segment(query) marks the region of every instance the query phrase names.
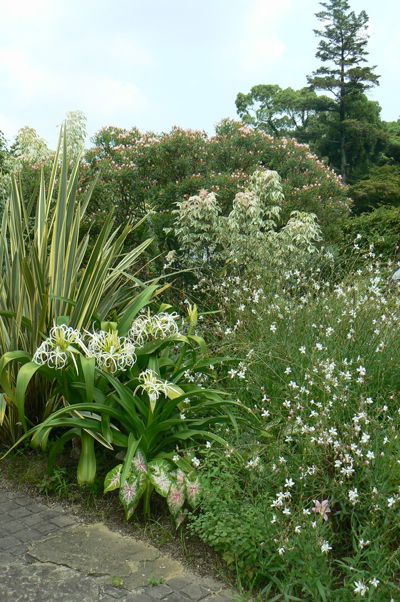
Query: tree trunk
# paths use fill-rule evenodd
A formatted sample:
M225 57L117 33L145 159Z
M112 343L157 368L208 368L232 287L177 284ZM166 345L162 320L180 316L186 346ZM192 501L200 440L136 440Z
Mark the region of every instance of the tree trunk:
M340 67L341 71L340 76L340 103L339 110L340 144L340 172L344 183L346 183L347 175L347 170L346 153L345 144L346 140L344 123L345 119L345 67L344 44L343 31L340 32L341 42L341 58Z
M346 151L345 147L346 139L344 125L344 119L340 118L340 172L343 182L346 183L347 177L347 168Z

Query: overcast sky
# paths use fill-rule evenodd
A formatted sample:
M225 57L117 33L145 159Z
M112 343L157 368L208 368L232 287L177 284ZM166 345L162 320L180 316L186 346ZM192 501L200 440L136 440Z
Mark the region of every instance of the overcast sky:
M106 124L129 128L135 126L145 130L166 131L173 125L212 132L215 124L224 117L235 117L235 95L261 83L276 83L282 86L302 87L306 82L306 77L317 65L315 54L317 40L312 31L318 24L314 14L319 8L318 0L0 0L0 128L11 141L19 127L31 125L54 146L58 127L67 111L79 109L87 115L89 136ZM350 0L351 7L358 12L364 8L370 18L370 64L378 65L377 71L381 76L381 85L369 95L381 103L383 119L394 120L400 118L400 37L398 31L400 20L400 0Z

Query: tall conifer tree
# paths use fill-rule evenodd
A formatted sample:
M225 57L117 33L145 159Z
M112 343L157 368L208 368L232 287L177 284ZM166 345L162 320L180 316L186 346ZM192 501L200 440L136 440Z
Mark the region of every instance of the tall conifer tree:
M316 56L323 64L307 78L313 90L324 90L332 93L336 102L335 112L337 119L337 141L340 159L339 171L345 181L347 173L346 146L346 120L352 119L352 107L357 99L369 88L378 84L379 76L374 73L375 67L366 66L368 36L367 32L368 16L364 10L357 15L351 10L348 0L329 0L320 3L323 9L315 14L322 24L322 28L314 31L320 39Z

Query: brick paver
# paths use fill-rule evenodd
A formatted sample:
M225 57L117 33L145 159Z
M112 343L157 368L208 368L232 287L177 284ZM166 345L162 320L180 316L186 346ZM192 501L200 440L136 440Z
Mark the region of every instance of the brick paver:
M200 577L186 571L182 564L162 554L159 550L132 537L127 537L111 531L103 524L89 525L69 514L60 506L49 507L32 497L7 490L0 483L0 602L152 602L159 600L170 602L231 602L238 599L235 594L213 579Z

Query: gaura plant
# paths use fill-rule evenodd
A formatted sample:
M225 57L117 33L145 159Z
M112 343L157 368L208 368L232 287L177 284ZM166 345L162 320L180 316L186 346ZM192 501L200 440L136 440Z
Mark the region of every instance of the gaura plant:
M76 329L88 328L94 319L104 320L106 315L115 308L122 308L132 296L137 280L133 277L135 262L150 243L151 238L125 254L123 245L134 226L129 223L122 228L114 228L111 214L106 219L90 252L89 247L90 232L82 236L80 230L96 181L92 182L86 192L79 192L79 156L71 166L67 152L68 134L62 130L59 145L55 154L49 181L41 173L38 197L24 200L17 173L13 176L10 198L6 202L0 228L0 355L18 349L29 354L34 353L43 337L51 328L59 316L68 316L70 326ZM0 439L14 441L18 436L19 430L15 413L15 371L8 371L9 389L3 391L0 419ZM45 411L41 396L35 395L35 390L42 392L41 386L30 392L31 417L40 419Z
M117 322L95 324L91 331L74 329L61 323L53 328L33 356L10 354L0 362L0 379L4 374L7 361L17 360L23 364L18 373L16 402L20 419L27 431L19 441L29 438L33 446L49 449L49 469L69 439L80 437L81 451L77 471L78 484L92 483L96 475L96 445L101 445L115 454L117 447L124 459L107 474L104 485L105 492L119 489L119 498L129 519L143 497L145 515L150 514L150 499L154 491L165 498L169 508L178 524L183 518L182 510L186 502L195 506L199 489L195 468L198 461L191 452L193 446L212 441L228 445L218 432L228 424L236 428L239 422L255 420L254 415L239 402L227 399L226 394L208 385L215 377L215 366L228 359L221 357L208 358L205 340L194 333L198 309L189 306L188 317L183 319L163 304L155 314L147 307L157 290L156 284L144 290L127 309ZM52 393L58 400L58 408L42 423L29 429L24 412L24 400L29 383L37 372L51 383Z

